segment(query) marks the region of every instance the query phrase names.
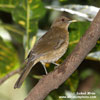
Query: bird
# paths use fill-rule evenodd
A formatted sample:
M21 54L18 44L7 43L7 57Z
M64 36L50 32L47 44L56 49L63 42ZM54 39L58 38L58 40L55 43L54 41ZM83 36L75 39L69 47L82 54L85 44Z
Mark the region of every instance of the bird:
M41 62L43 64L46 74L47 74L46 68L45 67L45 63L52 63L56 65L59 65L55 63L56 61L62 57L65 53L68 47L69 41L69 36L68 27L71 22L75 22L77 20L72 20L64 16L61 16L57 18L52 24L49 30L36 42L34 46L29 53L27 57L27 61L25 67L22 72L20 76L16 82L14 86L14 89L19 88L20 88L22 84L32 68L36 63Z

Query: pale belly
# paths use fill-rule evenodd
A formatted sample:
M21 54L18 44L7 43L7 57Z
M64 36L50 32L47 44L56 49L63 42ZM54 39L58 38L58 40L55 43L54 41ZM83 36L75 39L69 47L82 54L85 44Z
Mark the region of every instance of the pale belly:
M67 49L68 45L68 40L67 43L63 44L62 47L61 47L58 49L57 50L48 52L49 53L45 55L40 57L38 60L39 61L45 63L51 63L56 61L63 56Z

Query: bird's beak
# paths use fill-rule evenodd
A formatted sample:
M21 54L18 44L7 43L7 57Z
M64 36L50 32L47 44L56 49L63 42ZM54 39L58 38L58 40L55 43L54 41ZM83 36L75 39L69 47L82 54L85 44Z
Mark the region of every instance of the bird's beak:
M76 22L78 21L76 20L72 20L68 21L69 23Z

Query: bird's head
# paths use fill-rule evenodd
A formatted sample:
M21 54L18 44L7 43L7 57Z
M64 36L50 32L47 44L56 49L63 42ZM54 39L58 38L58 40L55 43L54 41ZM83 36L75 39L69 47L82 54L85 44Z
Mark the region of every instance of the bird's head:
M62 28L67 29L70 23L72 22L76 22L76 20L72 20L64 16L60 16L60 17L56 19L53 23L51 27L58 27Z

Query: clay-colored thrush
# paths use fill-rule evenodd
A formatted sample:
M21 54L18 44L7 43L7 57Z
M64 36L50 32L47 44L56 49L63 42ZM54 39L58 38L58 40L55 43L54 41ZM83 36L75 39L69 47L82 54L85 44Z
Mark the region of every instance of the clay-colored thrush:
M30 52L27 58L27 62L25 67L22 73L16 83L14 87L15 88L19 88L22 84L25 79L32 68L37 62L41 62L42 64L47 63L55 63L55 61L57 61L60 57L64 56L63 55L66 51L68 47L69 39L68 27L71 22L73 22L73 19L72 21L69 19L63 16L62 16L58 18L53 22L53 25L52 23L51 27L46 34L45 34L39 39ZM45 70L46 72L46 67Z

